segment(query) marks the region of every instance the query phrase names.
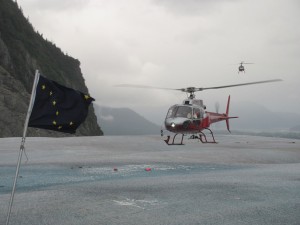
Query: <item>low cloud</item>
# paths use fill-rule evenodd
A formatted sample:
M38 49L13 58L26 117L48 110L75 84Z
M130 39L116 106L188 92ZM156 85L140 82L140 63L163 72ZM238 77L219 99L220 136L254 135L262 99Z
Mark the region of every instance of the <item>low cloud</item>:
M108 121L114 121L114 117L111 115L101 115L100 118L101 120Z

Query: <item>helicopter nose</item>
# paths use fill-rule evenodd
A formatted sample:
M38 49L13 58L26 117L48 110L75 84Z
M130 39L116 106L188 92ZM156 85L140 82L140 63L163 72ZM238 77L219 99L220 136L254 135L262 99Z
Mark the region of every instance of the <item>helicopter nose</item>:
M165 122L165 126L168 130L172 130L175 129L176 125L176 123L173 119L169 118L170 119L166 119Z
M165 121L165 125L167 129L174 130L178 124L173 121Z
M188 120L182 118L178 119L180 118L176 118L174 119L167 119L165 122L165 126L168 130L172 131L179 130L184 130L188 129L189 126L191 122Z

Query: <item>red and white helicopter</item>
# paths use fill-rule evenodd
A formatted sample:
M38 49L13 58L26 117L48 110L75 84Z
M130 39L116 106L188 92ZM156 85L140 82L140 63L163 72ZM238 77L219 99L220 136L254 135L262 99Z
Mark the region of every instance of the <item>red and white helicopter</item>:
M183 139L185 135L192 135L193 138L197 138L203 143L216 143L212 130L209 128L211 124L222 121L226 121L227 129L230 133L229 124L229 119L239 118L235 116L233 117L229 115L230 96L229 96L225 113L211 112L206 111L206 107L203 103L203 100L195 99L195 92L207 90L212 89L217 89L249 85L265 83L273 82L282 81L281 79L275 79L271 80L259 81L257 82L243 83L231 85L212 87L200 88L192 87L176 89L168 88L163 88L140 85L132 85L128 84L116 85L119 87L149 88L154 89L176 90L188 93L188 98L184 100L182 104L176 104L170 107L167 113L164 123L165 129L173 133L175 133L172 139L168 135L166 140L163 140L169 145L183 145ZM208 140L203 130L209 131L212 138L212 140ZM175 139L178 134L181 134L181 141L175 144ZM161 133L163 137L163 129Z

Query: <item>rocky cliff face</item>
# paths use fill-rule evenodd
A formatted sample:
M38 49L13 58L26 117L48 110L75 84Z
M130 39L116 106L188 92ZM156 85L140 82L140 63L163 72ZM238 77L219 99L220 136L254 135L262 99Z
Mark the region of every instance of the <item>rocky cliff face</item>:
M23 15L16 2L9 0L0 0L0 101L0 137L22 136L24 124L30 99L35 71L37 69L46 77L52 80L56 81L65 86L70 87L88 94L86 85L81 72L79 60L73 58L65 54L54 44L46 40L37 32L35 32L33 27ZM97 119L95 115L93 106L91 104L89 114L86 120L78 129L76 135L86 135L90 136L103 134L97 123ZM28 136L67 136L64 134L40 129L28 128Z

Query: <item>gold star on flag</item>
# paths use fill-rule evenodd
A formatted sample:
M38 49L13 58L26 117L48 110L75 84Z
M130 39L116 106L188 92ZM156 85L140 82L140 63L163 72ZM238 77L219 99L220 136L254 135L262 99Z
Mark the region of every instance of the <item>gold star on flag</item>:
M72 120L69 125L72 126L73 124Z
M59 126L58 129L62 129L62 126Z
M52 122L54 126L55 124L56 126L57 122L55 120Z
M51 97L53 93L51 90L49 94Z
M56 101L55 100L52 102L53 106L57 105L56 104Z
M42 90L45 90L46 86L44 85L42 85Z
M59 114L59 111L56 111L56 116L60 115Z
M88 95L84 95L84 96L86 100L90 98L90 96Z

